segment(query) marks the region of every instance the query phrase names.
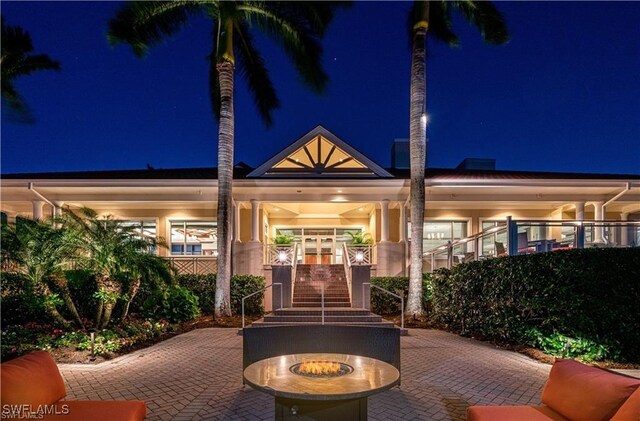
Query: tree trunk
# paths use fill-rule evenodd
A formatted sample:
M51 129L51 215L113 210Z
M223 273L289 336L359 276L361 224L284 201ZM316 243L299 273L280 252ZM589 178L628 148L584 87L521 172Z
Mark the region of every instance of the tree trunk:
M406 311L408 315L421 316L424 312L422 301L422 275L424 211L425 199L425 189L424 182L426 155L426 74L426 37L428 25L429 3L424 1L423 20L414 26L412 51L410 101L410 198L411 238L410 255L411 259L410 270L410 279Z
M133 299L136 295L139 289L141 282L139 278L135 278L137 279L132 280L129 286L128 298L124 306L121 318L121 322L124 322L128 314L130 305Z
M215 297L215 317L231 316L230 297L231 259L231 233L233 166L234 132L234 111L233 102L234 80L234 64L228 60L224 60L217 65L219 80L221 100L219 129L218 152L218 176L217 231L218 264Z
M98 329L100 324L104 307L104 303L102 300L98 299L95 318L95 327ZM105 289L106 277L100 274L96 274L96 291L100 291Z
M50 317L64 327L67 328L71 326L71 323L62 316L57 309L55 305L49 301L46 301L45 308ZM39 285L40 292L45 298L49 297L53 294L49 288L44 282L40 282Z
M52 280L56 287L60 292L63 300L67 308L80 328L85 329L84 325L71 296L67 281L64 277L53 277Z
M116 304L117 299L112 299L112 297L117 296L119 297L121 292L121 287L120 282L116 280L111 278L106 278L104 283L105 287L105 292L109 294L109 298L104 304L104 308L101 320L99 324L98 328L101 329L105 328L109 323L111 318L112 311Z

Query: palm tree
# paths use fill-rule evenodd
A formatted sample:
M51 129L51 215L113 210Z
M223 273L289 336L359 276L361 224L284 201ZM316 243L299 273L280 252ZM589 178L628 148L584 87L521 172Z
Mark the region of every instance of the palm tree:
M9 26L5 24L4 16L1 19L1 56L0 60L1 74L1 96L3 101L25 121L30 122L34 121L27 106L18 92L14 84L15 79L21 76L25 76L37 71L48 70L60 70L60 64L44 54L30 54L33 50L31 38L28 32L17 26Z
M271 1L227 1L213 0L195 1L178 0L174 1L136 1L125 4L109 23L108 38L112 44L127 43L138 56L143 56L149 48L175 33L184 26L190 18L198 15L208 17L214 25L211 38L212 48L209 58L209 91L214 113L219 122L218 133L218 192L217 213L218 235L218 269L215 296L215 317L231 315L230 297L231 259L231 229L234 135L234 81L236 65L240 74L246 81L253 96L259 113L268 127L272 122L272 112L279 103L262 56L253 41L252 27L257 28L281 45L294 64L304 83L317 92L322 92L328 79L321 66L321 47L319 41L333 16L337 3L321 2Z
M414 316L422 315L422 283L423 231L425 200L425 190L424 181L426 157L426 55L427 31L436 39L453 46L458 45L458 39L452 28L452 9L457 10L480 31L482 38L487 42L493 44L502 44L508 41L509 37L505 22L502 16L492 3L487 1L468 0L464 1L415 1L409 13L408 22L412 48L410 98L410 171L411 175L410 186L411 250L410 281L406 312Z
M100 329L108 325L117 300L122 298L123 278L131 277L125 309L128 313L128 306L138 290L141 278L158 278L167 279L171 273L167 263L162 258L149 254L149 250L162 244L153 238L140 237L133 226L126 225L110 216L99 217L93 209L82 208L78 214L67 210L60 220L64 229L75 233L80 250L75 261L81 267L95 273L97 306L95 318L96 327Z
M84 327L70 293L64 272L76 251L73 240L68 231L56 229L50 221L35 221L18 218L15 224L2 224L2 260L12 262L12 267L15 271L24 275L30 284L28 289L34 290L45 298L45 309L54 320L65 326L69 326L70 322L63 317L57 310L56 305L60 298L80 328ZM59 292L60 296L52 291L52 287Z

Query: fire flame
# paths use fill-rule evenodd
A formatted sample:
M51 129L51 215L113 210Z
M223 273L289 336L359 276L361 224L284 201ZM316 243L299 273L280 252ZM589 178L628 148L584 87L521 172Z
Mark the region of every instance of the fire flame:
M311 361L304 361L299 367L298 372L301 374L326 375L334 374L338 373L341 369L341 365L337 362L327 361L317 361L313 360Z

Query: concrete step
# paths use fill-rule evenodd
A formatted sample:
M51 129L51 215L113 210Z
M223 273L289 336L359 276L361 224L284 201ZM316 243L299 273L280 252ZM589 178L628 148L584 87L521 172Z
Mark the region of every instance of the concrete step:
M377 323L382 322L381 316L374 315L356 316L344 316L326 315L325 313L325 322L343 322L366 323ZM307 316L284 316L266 315L263 320L265 322L286 322L309 323L314 323L321 322L322 318L321 315Z
M325 325L357 326L368 327L378 327L393 328L395 327L394 323L390 322L370 323L346 322L331 322L329 323L325 321ZM262 320L259 320L252 323L250 327L262 327L281 326L304 325L321 325L321 322L308 322L302 323L288 322L266 322Z
M311 307L309 308L288 308L276 310L272 313L277 316L320 316L322 312L321 308ZM333 308L329 310L325 309L325 316L329 315L334 316L365 316L371 314L369 310L345 307L341 308Z
M293 302L292 306L297 308L300 307L316 307L320 308L322 303L318 302ZM343 301L339 302L325 302L324 305L326 307L342 307L349 306L351 302L347 301Z

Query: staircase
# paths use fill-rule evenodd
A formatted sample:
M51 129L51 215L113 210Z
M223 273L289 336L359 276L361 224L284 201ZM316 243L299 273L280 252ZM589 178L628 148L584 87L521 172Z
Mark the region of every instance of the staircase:
M297 266L292 305L295 308L321 307L322 296L321 291L324 283L324 307L351 307L348 288L343 265L320 265L302 264Z
M324 283L324 323L331 325L351 325L385 327L394 328L394 323L383 320L381 316L376 315L365 309L352 308L345 274L343 265L322 265L298 264L296 272L292 308L285 308L276 310L262 319L252 323L251 327L263 327L283 325L299 325L322 324L322 286Z

